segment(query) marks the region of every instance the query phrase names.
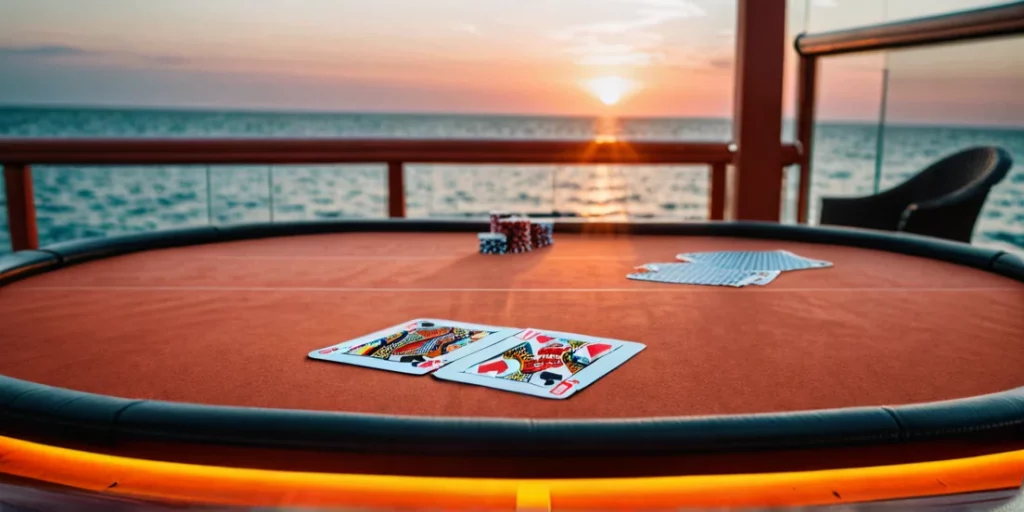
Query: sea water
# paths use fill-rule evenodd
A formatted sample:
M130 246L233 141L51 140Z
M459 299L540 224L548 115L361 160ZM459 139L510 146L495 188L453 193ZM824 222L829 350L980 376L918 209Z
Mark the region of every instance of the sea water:
M40 240L43 245L73 239L197 225L267 221L386 217L387 194L384 164L349 165L141 166L35 166L33 175ZM618 119L504 116L268 113L135 110L0 108L0 137L144 137L325 138L592 139L598 135L634 140L729 141L731 128L729 120L685 118ZM707 218L709 173L707 165L678 166L612 165L410 165L406 165L407 211L409 217L461 217L482 215L492 209L622 220L641 218L696 220ZM865 195L898 184L942 156L973 145L997 145L1010 151L1016 163L1009 176L992 190L976 228L973 243L1024 253L1024 129L922 126L888 126L884 129L880 179L876 181L877 125L821 122L816 131L810 219L817 219L820 197ZM782 218L791 223L795 216L797 168L789 168ZM9 250L5 209L0 215L0 252ZM784 139L792 140L792 123L786 123Z

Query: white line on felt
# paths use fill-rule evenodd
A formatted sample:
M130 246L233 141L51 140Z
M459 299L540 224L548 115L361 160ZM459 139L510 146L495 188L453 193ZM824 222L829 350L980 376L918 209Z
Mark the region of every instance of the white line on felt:
M473 252L463 254L428 256L361 256L357 255L339 256L295 256L255 255L202 255L201 258L214 259L245 260L279 260L283 261L294 260L298 261L311 260L319 260L330 261L334 260L345 261L397 261L408 260L413 261L436 260L451 260L465 256L477 254ZM544 257L545 261L549 260L554 261L564 260L571 261L639 261L644 258L604 257L582 256L577 257L567 256ZM188 259L194 259L190 255Z
M241 287L206 286L27 286L17 290L54 291L196 291L229 292L332 292L377 293L393 292L412 293L463 292L488 293L704 293L713 292L758 293L817 292L851 292L855 293L870 292L910 292L914 293L951 292L993 292L1006 291L1021 292L1020 288L998 287L964 288L780 288L748 287L741 291L735 288L727 287L615 288L428 288L364 287L261 287L257 286Z

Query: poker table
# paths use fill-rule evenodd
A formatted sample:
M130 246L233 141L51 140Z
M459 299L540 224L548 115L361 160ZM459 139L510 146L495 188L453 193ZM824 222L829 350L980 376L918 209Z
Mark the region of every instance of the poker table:
M934 239L861 230L756 223L556 222L554 246L519 255L478 255L475 232L487 231L487 223L467 220L366 220L203 227L69 242L4 256L0 268L0 433L57 446L141 459L252 468L390 475L511 478L625 477L816 470L928 461L990 454L1024 448L1024 264L1014 254ZM432 318L569 332L645 343L646 350L568 400L547 400L487 388L308 359L309 351L417 318ZM627 280L624 276L641 263L672 261L681 252L776 249L833 262L835 267L784 273L769 285L740 288L689 286Z

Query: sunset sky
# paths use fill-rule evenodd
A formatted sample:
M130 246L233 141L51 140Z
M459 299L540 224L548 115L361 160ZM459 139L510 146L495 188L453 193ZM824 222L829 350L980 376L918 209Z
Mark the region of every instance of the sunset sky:
M291 110L494 113L725 117L731 115L736 0L196 0L156 1L136 0L0 0L0 105L60 104ZM905 121L1024 125L1024 38L891 54L893 115ZM790 0L789 32L826 30L1002 3L984 0ZM821 111L825 118L870 119L878 113L882 56L836 58L825 63ZM792 96L790 72L787 96Z

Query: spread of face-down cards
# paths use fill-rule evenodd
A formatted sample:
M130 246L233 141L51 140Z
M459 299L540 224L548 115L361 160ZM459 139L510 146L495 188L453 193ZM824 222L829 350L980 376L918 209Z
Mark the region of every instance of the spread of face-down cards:
M666 263L652 263L637 267L633 273L627 275L628 279L668 283L739 287L751 285L762 286L773 282L781 273L796 270L832 267L831 262L806 258L784 250L774 251L729 251L682 253L675 257L682 262Z
M518 333L521 329L433 319L417 319L381 330L346 342L310 352L310 358L417 375L427 374L451 362L497 343Z
M565 399L585 388L627 361L645 348L644 344L567 333L527 328L512 337L440 368L434 375L438 378L552 399Z

